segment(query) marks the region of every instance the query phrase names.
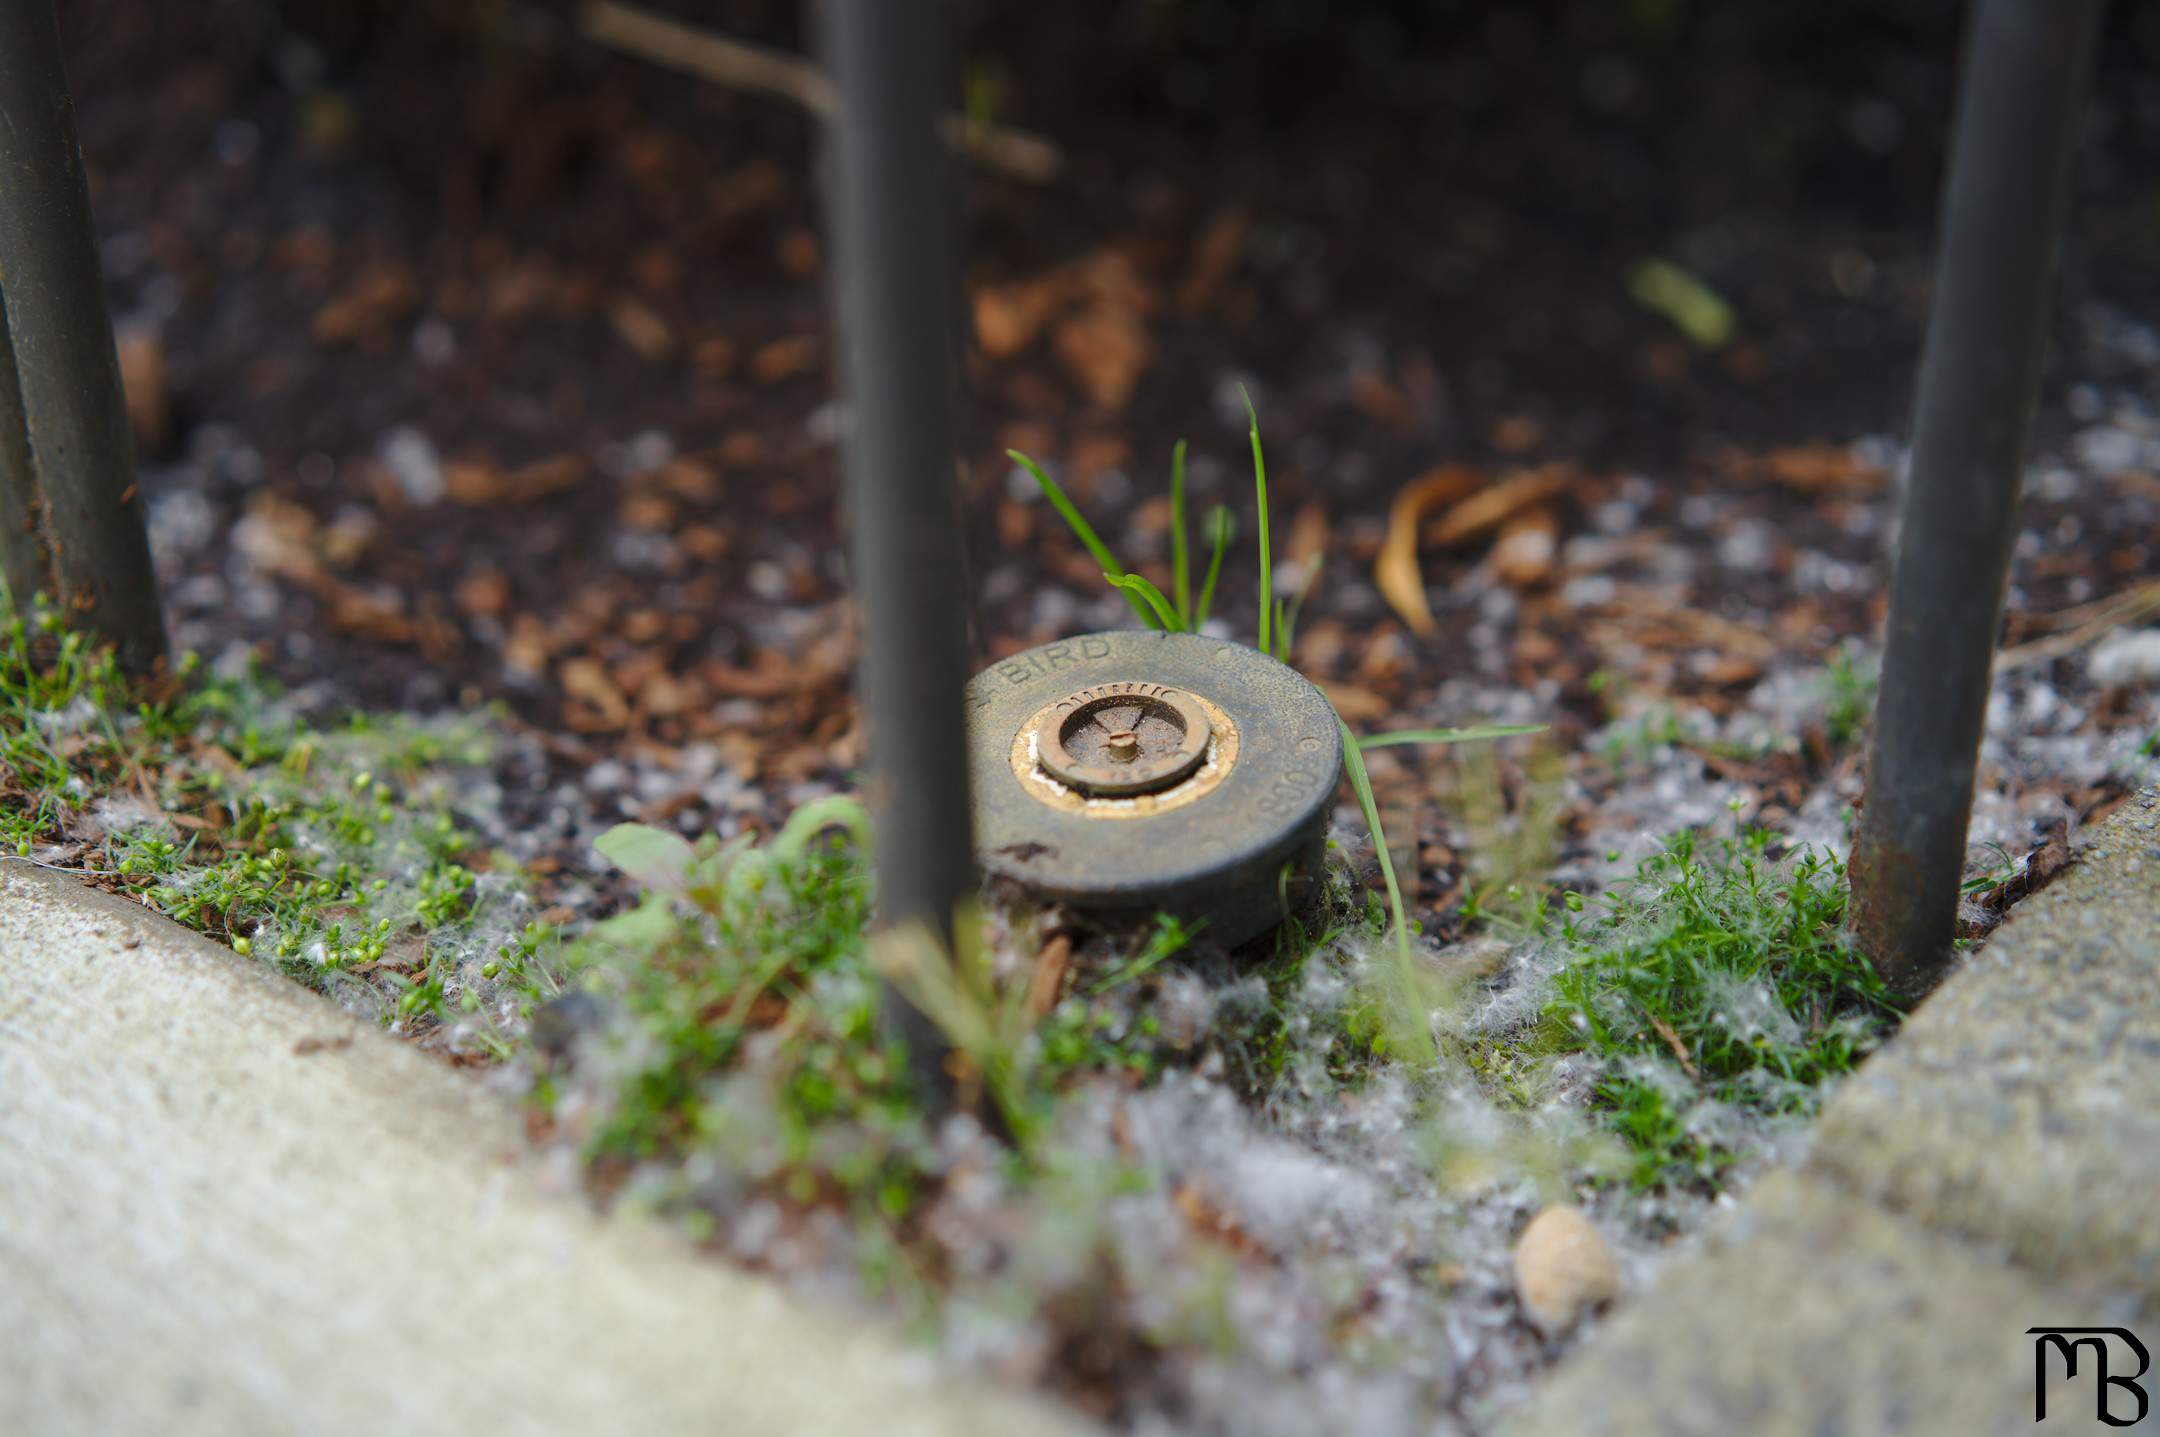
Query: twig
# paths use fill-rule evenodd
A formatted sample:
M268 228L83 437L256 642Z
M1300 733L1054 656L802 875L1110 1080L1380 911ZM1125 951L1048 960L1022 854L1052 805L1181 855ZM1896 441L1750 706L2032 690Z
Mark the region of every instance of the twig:
M840 108L837 93L825 73L812 62L790 53L729 38L613 0L590 0L581 8L580 27L585 37L630 55L719 85L790 101L820 119L831 120ZM950 146L984 166L1033 183L1047 183L1061 172L1065 158L1057 145L1042 135L998 125L971 121L957 114L944 116L941 127Z
M1654 1013L1647 1016L1653 1029L1672 1051L1690 1080L1699 1081L1700 1075L1698 1068L1684 1043L1670 1023Z
M2160 580L2137 585L2121 594L2058 614L2049 621L2052 626L2073 625L2067 631L1999 651L1994 666L1997 674L2060 658L2093 644L2116 629L2160 608Z

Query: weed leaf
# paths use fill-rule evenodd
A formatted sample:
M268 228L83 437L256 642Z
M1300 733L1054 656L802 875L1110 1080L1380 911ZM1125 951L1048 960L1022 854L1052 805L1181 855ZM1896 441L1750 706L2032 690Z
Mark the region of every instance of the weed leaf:
M1548 726L1540 724L1505 724L1468 727L1394 731L1360 737L1355 740L1357 748L1366 750L1405 745L1436 745L1489 740L1545 732Z
M645 888L677 893L684 890L695 862L695 852L689 842L675 834L643 824L625 823L612 828L595 840L594 849L620 871Z

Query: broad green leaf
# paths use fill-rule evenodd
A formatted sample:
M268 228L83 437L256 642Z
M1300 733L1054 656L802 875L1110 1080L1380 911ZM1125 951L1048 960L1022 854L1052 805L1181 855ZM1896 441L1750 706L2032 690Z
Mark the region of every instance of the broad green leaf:
M590 931L591 937L598 942L629 951L651 951L668 941L677 931L679 923L670 900L660 895L650 895L634 908L594 924Z
M642 824L627 823L616 825L594 841L596 852L645 889L678 894L687 887L697 857L691 844L677 834Z

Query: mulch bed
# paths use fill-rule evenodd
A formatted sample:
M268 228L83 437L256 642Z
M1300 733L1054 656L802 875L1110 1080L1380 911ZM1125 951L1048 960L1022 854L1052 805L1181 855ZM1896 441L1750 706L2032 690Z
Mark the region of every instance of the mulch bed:
M1890 483L1919 334L1956 7L1635 7L1558 3L1438 16L1385 4L1333 19L1285 6L1251 22L1202 6L1177 25L1139 3L1096 15L982 6L961 47L969 90L1066 149L1056 182L963 175L968 347L962 482L985 655L1123 621L1124 608L1001 454L1010 445L1049 460L1115 546L1162 564L1170 444L1193 440L1195 500L1249 504L1236 385L1251 387L1268 437L1284 568L1324 555L1297 656L1356 724L1551 721L1560 761L1510 755L1497 771L1504 810L1557 782L1560 865L1591 869L1614 835L1740 797L1746 819L1803 828L1855 794L1854 758L1775 688L1878 626ZM541 861L581 867L595 826L626 815L700 829L770 824L807 795L851 784L863 755L838 528L838 469L810 123L783 105L656 70L582 40L569 7L398 6L174 7L100 0L63 17L177 633L212 655L242 645L325 702L424 708L501 701L532 739L509 795ZM2042 443L2070 462L2032 484L2005 642L2046 638L2157 572L2149 414L2156 365L2131 321L2160 275L2139 189L2160 135L2134 103L2139 37L2117 17L2070 255ZM2086 687L2081 647L2021 671L2077 713L2050 761L1996 753L1980 829L2020 848L2109 802L2124 781L2095 755L2147 719L2140 700ZM1598 751L1614 717L1672 710L1724 730L1754 712L1798 741L1768 755L1689 737L1633 770ZM1638 264L1656 256L1684 266L1731 304L1731 342L1703 348L1629 292ZM1473 879L1464 830L1394 779L1423 840L1413 887L1433 922ZM799 46L794 8L742 3L686 15L748 40ZM1233 631L1249 633L1250 560L1240 551L1224 584Z

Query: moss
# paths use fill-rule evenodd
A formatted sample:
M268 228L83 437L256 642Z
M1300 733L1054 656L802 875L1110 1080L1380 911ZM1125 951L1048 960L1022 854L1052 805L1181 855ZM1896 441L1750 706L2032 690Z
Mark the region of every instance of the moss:
M450 779L490 756L483 724L358 716L330 730L304 724L264 678L211 676L189 655L168 678L139 682L122 673L111 651L64 627L53 608L0 611L0 845L16 854L134 897L186 925L411 1030L434 1029L463 1009L485 1020L527 1011L541 990L519 991L521 975L539 976L546 932L528 921L531 897L516 874L503 873L452 809ZM507 1052L500 1022L466 1023L477 1042ZM483 961L483 942L502 950Z

